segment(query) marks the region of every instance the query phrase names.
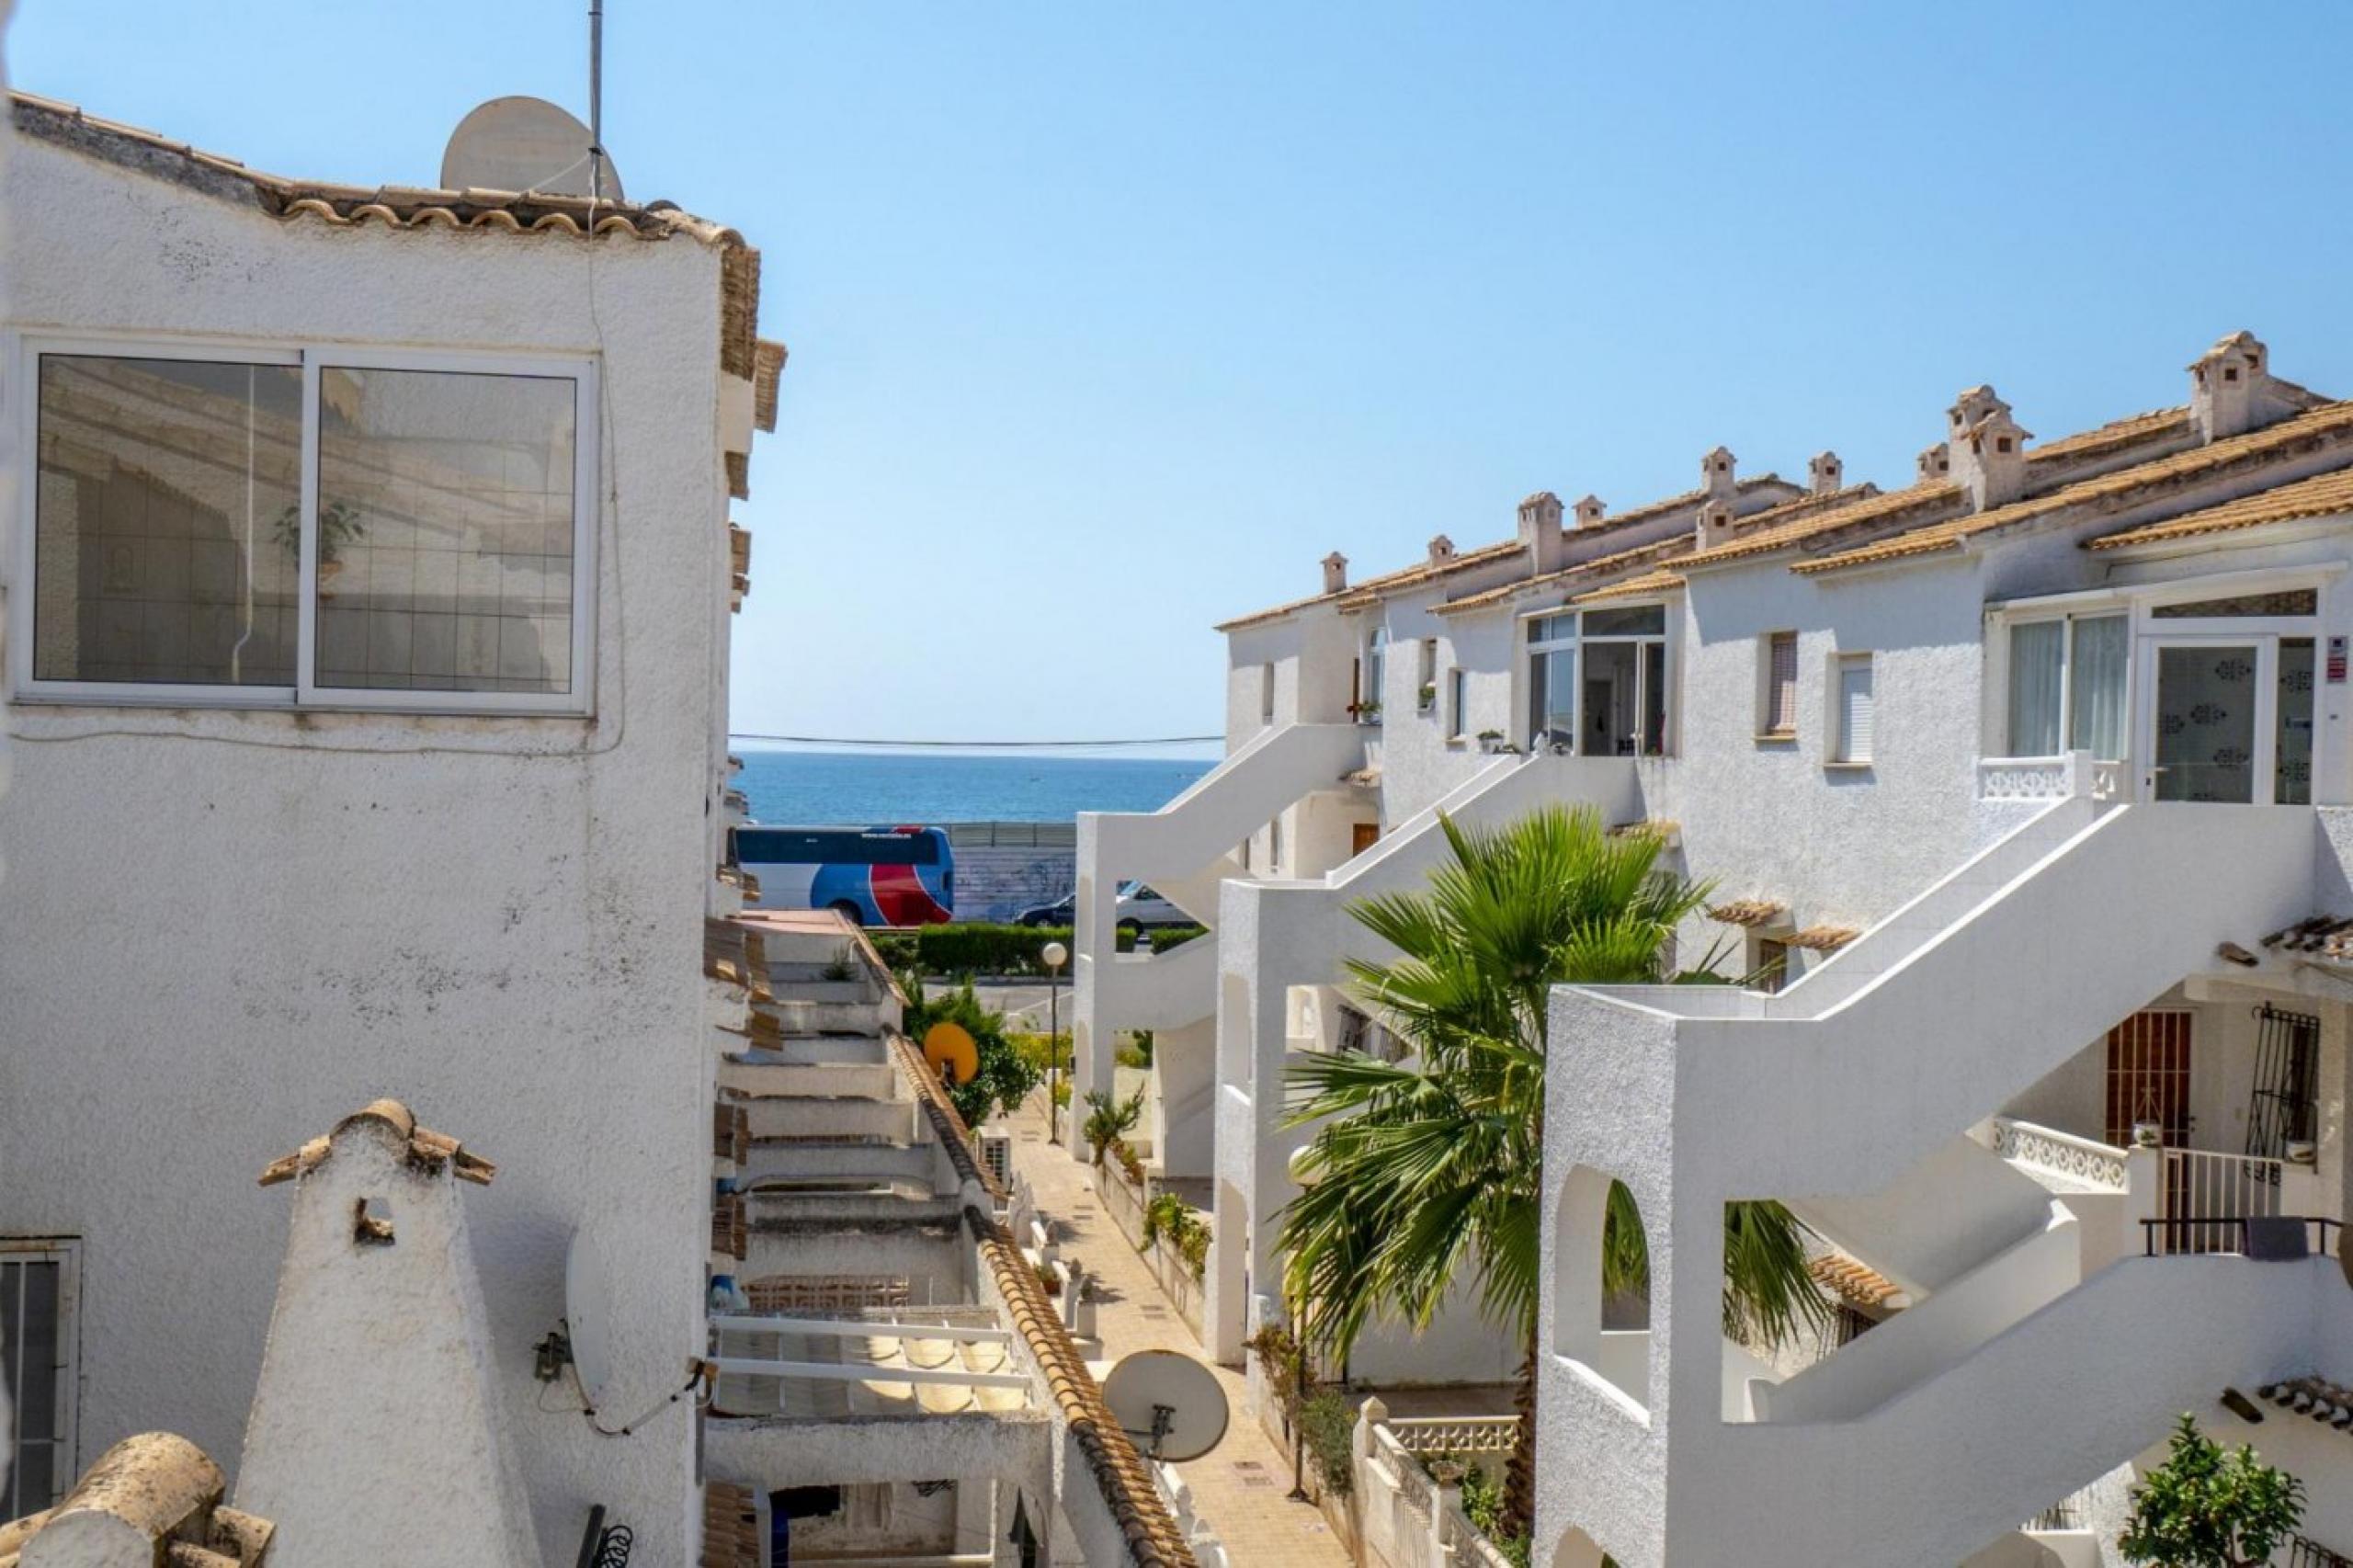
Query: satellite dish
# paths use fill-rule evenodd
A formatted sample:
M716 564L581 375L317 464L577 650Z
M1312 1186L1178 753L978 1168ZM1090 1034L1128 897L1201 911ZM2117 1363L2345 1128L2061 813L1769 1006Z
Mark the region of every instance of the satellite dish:
M519 96L494 98L475 108L461 119L448 142L441 166L440 184L447 189L477 188L587 197L591 195L591 133L580 120L560 107L536 97ZM623 199L620 176L608 155L604 161L600 191L593 193L614 202Z
M961 1026L949 1021L942 1021L932 1026L926 1035L923 1046L924 1058L942 1078L959 1085L969 1084L976 1076L979 1065L977 1045L972 1036Z
M1101 1386L1105 1401L1116 1419L1154 1460L1181 1462L1199 1458L1214 1449L1228 1430L1229 1406L1223 1389L1212 1372L1199 1361L1179 1352L1155 1349L1131 1353L1114 1367Z
M585 1230L575 1230L568 1245L565 1273L565 1320L573 1361L585 1401L592 1409L603 1406L614 1375L609 1336L613 1319L601 1256Z

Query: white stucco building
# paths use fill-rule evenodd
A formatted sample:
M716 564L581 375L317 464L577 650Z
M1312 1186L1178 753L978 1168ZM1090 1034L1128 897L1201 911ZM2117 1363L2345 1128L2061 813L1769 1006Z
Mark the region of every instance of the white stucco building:
M263 1153L294 1147L356 1105L397 1094L459 1125L515 1173L470 1206L489 1353L486 1396L507 1414L530 1536L568 1557L593 1506L632 1528L640 1564L685 1564L699 1535L694 1419L682 1408L620 1439L540 1401L532 1348L563 1316L566 1242L584 1227L631 1265L613 1280L616 1403L652 1404L703 1348L713 1073L699 949L719 854L729 608L742 566L727 517L782 355L756 339L758 258L737 233L669 209L494 192L326 187L281 178L47 101L18 97L0 203L5 400L17 504L0 522L9 792L0 821L0 1284L37 1304L13 1392L30 1392L0 1514L44 1507L118 1438L163 1426L220 1460L232 1489L287 1232L283 1206L238 1200Z
M1714 883L1713 916L1681 934L1677 951L1773 987L1563 994L1550 1084L1538 1561L1656 1564L2096 1561L2134 1462L2181 1409L2295 1467L2312 1488L2311 1550L2353 1551L2353 1445L2329 1428L2346 1364L2352 1301L2333 1257L2256 1263L2245 1251L2336 1245L2335 1227L2263 1221L2344 1216L2348 971L2336 923L2353 910L2341 859L2353 790L2346 648L2353 633L2353 409L2272 376L2265 346L2241 333L2196 358L2182 404L2038 444L1989 387L1961 393L1906 483L1851 485L1826 452L1800 483L1740 480L1727 452L1707 455L1699 489L1631 514L1531 496L1513 539L1351 585L1334 556L1319 595L1229 623L1228 760L1160 814L1082 819L1078 987L1081 1087L1104 1075L1117 1030L1157 1027L1165 1163L1217 1178L1208 1326L1222 1358L1279 1311L1270 1240L1300 1135L1279 1128L1283 1061L1295 1051L1387 1043L1336 987L1347 956L1375 956L1347 904L1419 882L1441 853L1436 812L1500 822L1545 801L1593 805L1609 825L1662 835L1678 869ZM1719 1330L1723 1203L1778 1198L1813 1229L1847 1342L1764 1361ZM1381 1336L1351 1359L1363 1381L1483 1381L1507 1373L1518 1352L1465 1311L1419 1340ZM1654 1258L1648 1327L1603 1323L1597 1286L1600 1206L1613 1178L1635 1193ZM1215 938L1150 960L1113 956L1106 890L1138 875L1213 920ZM2266 1387L2325 1416L2245 1426L2218 1398L2230 1387L2262 1411Z

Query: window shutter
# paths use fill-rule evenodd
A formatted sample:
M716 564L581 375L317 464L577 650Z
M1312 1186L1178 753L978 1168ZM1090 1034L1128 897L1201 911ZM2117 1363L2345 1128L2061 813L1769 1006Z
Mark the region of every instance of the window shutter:
M1794 631L1771 633L1769 647L1767 729L1769 733L1793 733L1797 726L1797 637Z
M1870 655L1863 654L1843 656L1840 665L1840 709L1843 735L1841 760L1859 762L1870 760L1874 752L1875 730L1875 701Z

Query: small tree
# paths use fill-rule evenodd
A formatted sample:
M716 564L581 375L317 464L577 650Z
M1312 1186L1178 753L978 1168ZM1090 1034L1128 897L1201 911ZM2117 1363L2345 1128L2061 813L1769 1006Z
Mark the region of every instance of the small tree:
M919 981L902 981L909 997L902 1028L919 1045L926 1031L934 1024L945 1021L959 1024L973 1038L977 1051L977 1072L971 1082L947 1084L949 1096L968 1126L978 1128L1000 1110L1017 1107L1044 1077L1043 1068L1027 1060L1007 1038L1003 1014L982 1004L969 982L934 1001L926 996Z
M2132 1494L2133 1515L2118 1543L2129 1562L2174 1568L2260 1568L2294 1530L2302 1517L2303 1488L2298 1478L2263 1463L2250 1446L2226 1450L2201 1434L2190 1414L2180 1416L2167 1459Z
M1134 1128L1140 1120L1143 1110L1143 1092L1140 1090L1125 1101L1117 1100L1107 1091L1091 1090L1085 1096L1089 1111L1083 1127L1084 1135L1092 1147L1092 1164L1098 1168L1102 1165L1110 1144Z

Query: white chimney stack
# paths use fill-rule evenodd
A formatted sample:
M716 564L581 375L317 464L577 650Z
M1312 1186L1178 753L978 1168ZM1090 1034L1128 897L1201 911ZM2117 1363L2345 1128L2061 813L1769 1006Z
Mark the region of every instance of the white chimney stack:
M1969 492L1975 510L1990 510L2017 499L2023 490L2025 474L2025 446L2031 436L2013 419L2010 407L1990 386L1981 385L1962 392L1949 411L1949 449L1952 477Z
M1427 546L1429 562L1434 565L1444 563L1452 560L1457 552L1449 535L1440 534L1429 540Z
M1531 574L1541 575L1559 570L1565 560L1566 540L1563 526L1563 506L1557 495L1548 491L1533 494L1520 503L1518 513L1518 541L1529 551Z
M2243 330L2221 340L2188 367L2192 375L2191 409L2193 421L2203 441L2212 441L2245 432L2256 425L2256 395L2267 376L2268 351L2262 342Z
M1598 525L1606 515L1606 504L1598 497L1590 493L1573 505L1575 528L1587 528Z
M1729 498L1736 493L1736 458L1728 449L1719 446L1702 458L1703 488L1710 495Z
M1324 594L1335 594L1344 591L1347 585L1347 559L1336 550L1322 560L1324 589Z
M1813 494L1818 495L1833 494L1843 487L1843 463L1834 451L1825 450L1814 456L1809 462L1810 487Z

